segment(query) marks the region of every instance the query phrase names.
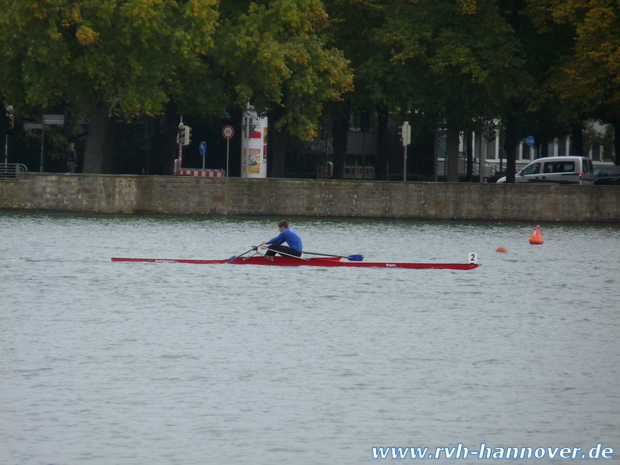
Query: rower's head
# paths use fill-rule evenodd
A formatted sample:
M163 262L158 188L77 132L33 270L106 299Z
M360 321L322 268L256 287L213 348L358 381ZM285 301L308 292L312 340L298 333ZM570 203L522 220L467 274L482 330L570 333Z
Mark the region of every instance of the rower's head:
M289 227L288 221L286 220L281 220L278 224L278 228L281 230L288 229Z

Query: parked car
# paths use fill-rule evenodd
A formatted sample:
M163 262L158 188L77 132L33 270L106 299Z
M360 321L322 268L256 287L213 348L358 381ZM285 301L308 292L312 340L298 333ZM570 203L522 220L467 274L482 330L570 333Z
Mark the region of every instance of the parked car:
M589 158L580 156L561 156L557 157L552 157L540 158L533 161L515 175L515 183L546 183L575 184L592 185L594 181L594 171L592 162ZM506 177L505 176L497 180L497 183L506 183Z
M611 166L609 167L596 168L594 172L594 185L620 185L620 166Z

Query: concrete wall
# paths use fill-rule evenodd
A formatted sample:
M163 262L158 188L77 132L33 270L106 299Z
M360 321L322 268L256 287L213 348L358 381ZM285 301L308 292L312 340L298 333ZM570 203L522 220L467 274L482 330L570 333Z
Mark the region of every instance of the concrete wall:
M0 181L0 210L41 211L117 214L224 215L230 216L261 215L283 217L299 216L320 217L391 218L453 220L509 220L543 222L620 222L620 186L517 185L509 184L428 183L373 181L213 178L182 177L178 176L78 175L23 173L18 180Z

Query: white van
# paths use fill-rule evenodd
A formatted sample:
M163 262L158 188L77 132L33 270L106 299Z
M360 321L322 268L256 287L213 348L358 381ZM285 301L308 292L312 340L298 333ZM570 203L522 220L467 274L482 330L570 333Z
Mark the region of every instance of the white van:
M589 158L580 156L560 156L556 157L549 157L537 159L533 161L515 175L515 183L548 183L571 184L593 185L594 181L593 166L592 162ZM506 176L497 180L497 183L506 183Z

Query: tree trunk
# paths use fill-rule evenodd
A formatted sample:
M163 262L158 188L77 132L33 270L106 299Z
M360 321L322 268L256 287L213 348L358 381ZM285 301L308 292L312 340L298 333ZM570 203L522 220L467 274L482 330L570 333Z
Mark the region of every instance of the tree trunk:
M549 122L545 119L541 124L541 128L539 142L539 152L537 158L543 158L549 156L549 144L551 141L550 132L550 126Z
M515 113L506 117L506 135L504 143L504 148L506 155L507 162L506 165L506 183L515 183L516 165L516 157L519 143L518 134L518 119Z
M178 156L178 145L177 140L179 121L180 121L176 105L172 104L169 104L166 110L165 121L164 157L163 175L172 175L174 172L174 163Z
M285 164L288 141L289 134L285 131L279 130L275 128L275 123L272 127L270 123L269 138L269 152L268 156L270 177L281 178L285 176Z
M388 138L389 134L388 129L389 109L386 105L382 105L378 112L378 123L377 146L377 155L376 160L372 163L375 167L376 179L387 179L387 164L388 142Z
M458 171L459 137L459 131L454 124L449 123L447 130L446 163L447 161L447 182L458 182Z
M614 130L614 161L615 165L620 166L620 121L615 119L612 123Z
M0 128L0 143L1 147L0 150L0 159L3 163L8 155L5 153L7 143L7 137L8 129L7 124L2 124ZM6 114L6 106L2 105L2 108L4 108ZM1 94L0 97L4 97Z
M466 130L464 134L464 145L466 153L466 161L467 165L466 172L466 182L473 182L473 142L472 131Z
M584 156L584 146L583 125L582 121L573 121L572 128L572 136L571 151L570 155Z
M345 157L348 147L349 122L350 112L350 103L347 101L340 104L337 112L332 115L332 123L333 139L332 143L333 149L333 179L343 179L344 175L344 167Z
M115 158L116 154L115 141L115 121L109 114L109 106L106 104L100 104L97 109L90 117L90 128L86 144L82 173L111 174L115 172Z
M268 145L269 149L268 156L268 177L281 178L285 176L285 168L286 154L289 138L288 132L276 129L276 123L280 120L284 113L283 108L277 106L268 113L268 133L269 141Z

